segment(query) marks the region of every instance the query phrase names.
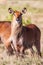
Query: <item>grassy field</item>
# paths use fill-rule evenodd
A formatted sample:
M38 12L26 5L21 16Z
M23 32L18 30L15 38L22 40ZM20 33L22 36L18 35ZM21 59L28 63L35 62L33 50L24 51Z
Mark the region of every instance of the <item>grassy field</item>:
M11 16L8 12L8 8L10 7L15 10L19 10L20 12L25 6L27 9L27 10L26 14L23 15L23 19L22 22L23 20L23 25L27 25L31 23L33 23L39 27L41 31L41 48L42 58L38 57L38 56L35 51L34 56L30 56L29 50L26 50L25 54L26 53L24 57L24 58L19 57L17 58L15 54L11 56L7 55L6 51L4 47L4 44L0 44L0 65L43 65L43 0L26 0L28 1L24 0L23 1L19 0L15 0L17 1L13 0L0 0L0 21L7 20L13 21L12 20L12 14ZM35 48L34 50L36 51ZM33 4L34 4L34 5L33 6Z
M25 52L26 54L25 53L24 58L20 57L16 57L16 55L15 54L11 56L7 55L6 51L3 45L1 43L0 48L0 65L43 65L43 57L42 58L38 57L39 56L35 53L34 52L34 56L31 56L29 52L29 50ZM43 52L42 55L43 56Z

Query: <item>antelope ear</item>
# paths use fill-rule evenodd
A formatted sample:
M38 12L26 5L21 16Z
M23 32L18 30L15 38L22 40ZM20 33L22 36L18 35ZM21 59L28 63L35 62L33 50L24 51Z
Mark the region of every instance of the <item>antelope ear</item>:
M25 14L27 10L28 9L24 7L22 11L22 15L24 13Z
M14 12L12 8L8 8L9 13L11 14L15 13Z

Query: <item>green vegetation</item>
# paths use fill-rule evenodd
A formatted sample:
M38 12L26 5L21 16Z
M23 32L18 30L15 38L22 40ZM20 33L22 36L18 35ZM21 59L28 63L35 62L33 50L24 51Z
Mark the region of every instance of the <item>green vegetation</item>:
M10 21L12 21L13 15L9 14L10 15L6 16L5 20Z
M29 24L31 24L31 18L26 19L28 20L22 19L22 24L25 26Z
M22 18L22 23L23 25L27 25L31 23L31 18L29 17L26 21L25 18ZM7 17L6 18L7 21L12 21L13 15L8 14L10 15Z

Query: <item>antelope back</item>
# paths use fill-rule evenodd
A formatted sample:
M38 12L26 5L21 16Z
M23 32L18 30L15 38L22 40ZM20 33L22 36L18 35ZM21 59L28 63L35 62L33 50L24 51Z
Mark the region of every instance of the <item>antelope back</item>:
M11 23L8 21L0 21L0 37L2 37L6 39L10 36L11 32Z

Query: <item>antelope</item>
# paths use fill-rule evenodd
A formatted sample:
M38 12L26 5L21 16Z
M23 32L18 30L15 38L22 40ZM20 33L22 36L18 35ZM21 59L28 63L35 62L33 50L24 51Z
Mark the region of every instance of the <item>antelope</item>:
M11 42L9 40L7 43L7 41L11 34L11 22L9 21L0 21L0 43L4 43L5 48L9 50L8 51L12 53L13 50L11 46Z
M26 8L23 9L22 12L18 11L13 11L13 9L9 8L9 13L12 14L13 14L12 27L11 25L12 29L12 36L10 36L14 39L12 39L14 47L17 53L18 52L23 54L25 50L29 48L33 51L32 45L33 46L34 44L36 48L39 56L41 56L40 45L41 32L39 28L34 24L30 24L26 26L23 26L22 23L22 17L23 13L27 12L26 11Z

